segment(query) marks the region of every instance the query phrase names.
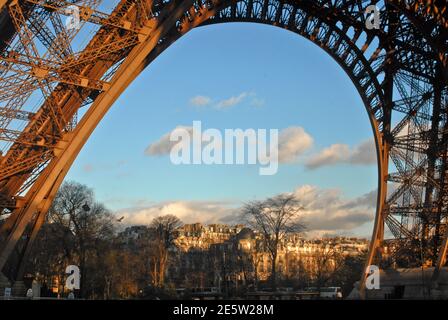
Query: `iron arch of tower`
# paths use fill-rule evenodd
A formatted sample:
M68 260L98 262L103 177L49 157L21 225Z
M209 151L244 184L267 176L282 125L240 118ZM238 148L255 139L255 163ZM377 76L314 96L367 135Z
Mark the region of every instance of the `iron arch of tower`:
M232 22L250 22L267 24L288 30L308 39L326 51L345 71L358 91L369 116L377 149L378 171L377 211L366 265L377 264L384 268L397 266L408 267L425 265L434 267L433 284L437 284L438 275L445 264L448 249L447 120L448 90L448 13L446 1L398 0L201 0L120 0L110 13L99 11L100 0L0 0L0 164L0 269L13 281L22 279L30 250L54 197L72 163L104 115L133 80L155 59L173 43L194 28L212 24ZM380 12L381 23L379 29L368 29L367 7L375 4ZM64 19L73 15L73 8L78 14L80 28L65 28ZM94 34L85 45L76 49L77 38L84 31ZM367 274L361 276L361 290ZM83 116L78 119L80 109Z

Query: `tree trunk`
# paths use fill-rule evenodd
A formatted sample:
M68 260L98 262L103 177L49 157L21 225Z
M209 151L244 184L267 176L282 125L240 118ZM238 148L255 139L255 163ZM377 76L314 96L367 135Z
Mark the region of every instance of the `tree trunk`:
M276 269L276 254L272 255L271 273L271 277L272 289L274 292L277 290L277 286L276 277L277 276Z
M83 243L80 246L80 272L80 297L85 299L86 297L86 254Z

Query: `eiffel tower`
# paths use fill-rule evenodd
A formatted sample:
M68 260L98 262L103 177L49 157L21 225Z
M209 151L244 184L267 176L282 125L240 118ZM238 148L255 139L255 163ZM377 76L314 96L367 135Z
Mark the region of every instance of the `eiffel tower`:
M370 120L378 158L378 195L376 216L366 266L377 264L382 268L428 266L434 267L432 280L435 284L445 263L448 249L447 207L448 203L447 162L448 126L448 13L446 0L154 0L120 0L110 12L101 12L99 0L0 0L0 269L9 278L1 277L0 285L9 281L20 284L31 247L60 185L79 152L109 109L138 75L171 45L192 29L213 24L233 22L261 23L288 30L315 43L335 60L351 80L361 98ZM379 13L380 21L377 29L371 26L372 11ZM92 35L84 46L78 40L80 35ZM367 274L363 274L360 281L362 287ZM79 120L77 114L82 108L83 115ZM393 235L385 240L385 234Z

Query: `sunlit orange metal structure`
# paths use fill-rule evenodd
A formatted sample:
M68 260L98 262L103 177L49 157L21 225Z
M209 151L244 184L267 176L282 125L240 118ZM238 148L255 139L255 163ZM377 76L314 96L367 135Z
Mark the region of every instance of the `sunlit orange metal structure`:
M26 259L53 199L69 168L95 128L112 105L138 75L169 46L193 28L225 22L250 22L267 24L288 30L308 39L328 53L347 73L360 95L370 119L378 155L378 203L370 250L366 265L379 264L385 268L392 264L411 267L425 263L436 266L432 282L436 285L440 268L446 264L448 227L447 145L448 141L448 12L445 0L203 0L135 0L107 1L115 6L108 12L101 11L100 0L0 0L0 180L0 215L4 217L0 232L0 269L13 281L22 279ZM373 3L381 12L380 29L368 29L366 8ZM80 29L67 29L64 21L73 10L74 5L79 13ZM385 241L387 229L392 237ZM85 45L78 39L89 39Z

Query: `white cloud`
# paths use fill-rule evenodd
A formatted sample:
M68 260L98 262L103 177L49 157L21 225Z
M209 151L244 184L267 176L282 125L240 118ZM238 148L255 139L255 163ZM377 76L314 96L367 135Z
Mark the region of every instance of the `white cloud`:
M219 101L216 105L215 107L218 109L226 109L235 106L239 104L249 95L247 92L243 92L237 96L233 96L227 99Z
M233 107L242 103L247 99L251 98L249 104L254 107L260 107L265 104L265 100L261 98L257 97L257 94L253 92L243 92L239 94L225 99L218 100L205 95L198 95L190 99L189 104L198 107L211 107L217 110L222 110L227 109Z
M300 201L303 207L302 218L307 227L307 236L320 236L324 234L347 235L353 230L373 221L376 203L376 190L358 197L350 199L344 198L340 190L334 189L320 189L315 186L305 185L296 188L293 192ZM124 209L117 212L117 216L124 216L123 225L148 225L156 217L163 215L172 214L176 216L184 223L195 223L199 222L204 224L217 223L237 224L242 222L239 215L241 203L234 203L223 201L166 201L143 207Z
M353 164L360 164L365 165L374 164L377 162L377 158L375 145L373 140L368 140L363 142L357 146L355 148L352 152L350 158L350 162Z
M305 185L298 188L293 192L300 201L302 206L305 208L303 212L303 220L307 227L309 235L316 236L326 234L346 234L350 231L372 221L374 217L376 204L376 190L355 198L349 199L345 199L342 195L341 191L337 189L320 189L315 186Z
M279 163L288 163L296 161L299 156L301 155L313 145L313 138L301 127L289 127L279 132Z
M124 217L123 222L127 225L148 225L156 217L169 214L175 215L184 223L195 223L200 222L205 224L216 223L220 222L222 218L230 215L234 215L236 209L226 202L202 201L168 201L155 204L147 207L133 208L121 210L117 212L117 216Z
M350 150L348 145L342 144L334 144L329 147L322 150L317 154L310 157L306 163L307 168L311 169L315 169L324 166L339 163L346 161L349 157Z
M201 107L203 107L209 105L212 101L212 99L211 98L206 96L199 95L194 97L190 100L190 104L194 106Z
M161 156L170 154L171 151L174 145L175 145L179 142L171 141L170 142L170 137L173 132L177 129L185 129L192 134L193 128L190 126L177 126L176 128L162 136L159 140L151 144L147 147L145 151L145 155L154 156Z
M322 150L317 154L313 155L307 160L305 165L309 169L315 169L326 166L345 163L363 165L368 165L375 164L377 160L376 157L376 150L373 140L367 140L356 146L352 149L346 144L334 144Z
M289 127L279 131L279 163L290 163L296 161L300 155L301 155L313 145L313 138L301 127ZM157 141L149 145L145 150L145 154L151 156L161 156L170 154L171 149L177 142L170 141L170 137L173 131L180 128L188 130L192 134L193 127L189 126L177 126L175 129L165 134Z

